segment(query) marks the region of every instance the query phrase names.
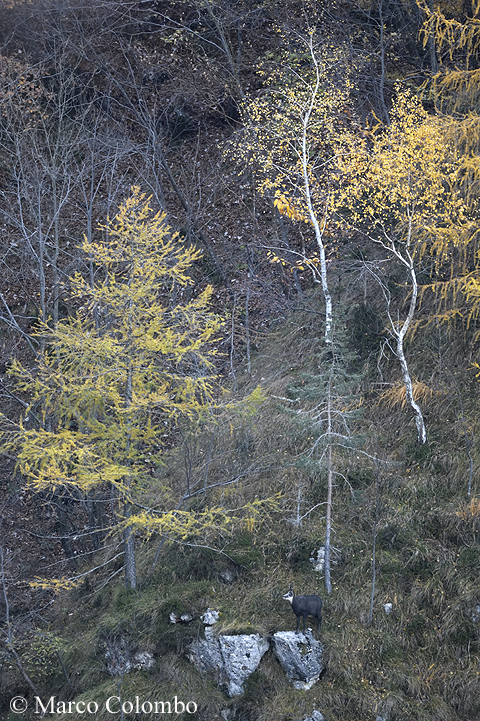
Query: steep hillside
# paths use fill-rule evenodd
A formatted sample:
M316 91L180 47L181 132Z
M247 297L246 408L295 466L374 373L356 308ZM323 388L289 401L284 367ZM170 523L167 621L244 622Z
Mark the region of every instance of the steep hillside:
M211 543L168 544L148 543L140 550L140 585L136 591L126 591L120 579L102 583L102 569L73 592L61 594L50 611L48 630L39 631L38 645L21 651L41 698L96 702L101 710L109 696L120 696L122 700L183 699L197 703L197 718L272 719L302 719L316 708L330 721L370 719L380 716L391 719L474 719L480 710L478 580L479 565L477 481L478 455L470 444L474 471L471 497L467 497L469 466L465 434L473 441L475 398L470 389L476 382L462 351L460 335L439 338L439 328L423 334L412 366L415 374L436 373L435 393L425 406L430 441L418 446L411 414L384 394L399 375L394 358L379 360L375 339L381 329L381 313L372 296L364 302L362 283L345 282L345 270L338 273L338 298L348 297L351 312L346 324L349 348L358 350L356 398L363 411L355 421L355 447L337 450L333 508L333 594L325 595L322 573L314 571L310 558L324 543L326 481L321 462L308 461L309 434L286 400L303 374L314 366L322 324L319 297L308 296L303 310L294 313L262 342L252 358L251 373L237 372L237 392L244 393L259 382L266 398L253 415L238 419L235 427L219 428L211 450L210 485L225 479L225 474L243 476L236 484L219 486L218 494L234 506L246 499L281 493L277 508L250 530L224 535L220 544L212 531ZM201 675L185 657L190 643L204 630L199 617L209 608L220 611L219 634L257 632L265 636L295 627L293 614L281 597L291 582L298 593L316 593L324 597L324 619L320 638L325 647L326 674L309 692L291 689L270 651L246 685L246 695L229 700L208 675ZM113 648L151 653L155 663L151 669L113 677L107 672L106 650ZM212 439L202 436L186 441L162 472L181 487L186 453L193 462L193 478L201 472L202 462L193 452L204 453ZM4 676L4 695L24 693L23 681L12 672ZM190 613L195 619L186 625L170 623L170 613ZM372 551L375 538L375 582L371 620ZM56 714L57 719L81 719L81 713ZM94 718L110 718L105 710Z
M19 0L0 4L0 201L2 280L0 291L0 508L0 719L66 719L157 718L153 703L174 703L173 715L208 721L304 721L317 710L328 721L472 721L480 716L480 508L478 434L478 321L480 306L478 235L479 144L477 31L480 3L276 0L95 1ZM270 647L238 696L229 697L224 683L193 665L193 647L205 638L259 634L261 645L297 622L284 596L292 584L298 594L323 598L323 671L309 690L294 689ZM221 614L209 633L202 619L208 608Z

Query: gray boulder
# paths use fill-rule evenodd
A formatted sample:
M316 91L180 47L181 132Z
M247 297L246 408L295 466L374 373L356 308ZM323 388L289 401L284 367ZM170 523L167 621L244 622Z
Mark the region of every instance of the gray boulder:
M105 659L107 672L112 676L122 676L136 670L150 670L154 665L154 659L152 655L145 651L139 651L133 652L128 639L120 636L107 639L105 643Z
M263 656L269 648L268 640L264 639L258 634L243 634L245 635L225 636L220 636L219 640L224 666L224 673L226 677L228 686L227 691L229 697L241 695L244 693L243 683L257 668Z
M269 647L268 641L257 634L249 634L230 636L222 636L215 638L211 629L205 628L205 638L194 641L189 648L188 657L201 672L212 672L219 685L226 685L228 697L238 696L244 693L243 683L257 668L261 659Z
M197 667L200 672L205 673L212 672L218 682L221 683L223 675L223 661L220 649L219 641L213 635L213 630L208 626L205 630L205 639L198 639L191 643L187 652L187 656L192 663Z
M311 716L303 720L304 721L325 721L325 718L322 713L317 710L314 710Z
M297 634L292 631L274 633L273 639L274 652L287 676L292 682L295 688L299 690L309 690L318 680L325 667L322 661L323 645L313 637L312 632L309 628L306 633Z
M208 608L206 612L200 617L205 626L211 626L217 623L219 619L220 613L221 612Z
M170 612L169 617L170 623L175 624L179 623L186 624L190 623L196 618L191 614L186 612L179 615L179 614L175 612Z

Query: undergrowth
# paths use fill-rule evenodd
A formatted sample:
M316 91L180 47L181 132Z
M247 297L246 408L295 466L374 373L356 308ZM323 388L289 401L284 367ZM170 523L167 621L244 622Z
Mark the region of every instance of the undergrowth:
M233 505L279 493L281 505L258 525L196 546L148 541L139 551L140 586L135 592L125 590L119 577L103 587L94 581L58 598L50 627L63 640L60 654L63 670L37 679L43 698L55 696L104 703L107 698L188 699L197 703L196 719L225 719L265 721L297 721L319 709L328 721L370 721L376 717L414 721L469 721L480 716L480 593L477 580L480 572L480 491L476 481L480 458L472 445L474 476L471 497L466 497L469 462L465 446L465 422L472 437L476 434L477 401L468 364L460 369L457 343L444 341L441 373L431 351L434 339L426 334L411 363L419 379L429 373L438 391L426 399L429 439L423 447L415 444L412 417L402 405L382 402L385 384L398 382L398 370L393 359L384 362L382 387L371 371L379 328L377 309L354 307L351 343L361 344L363 414L356 424L363 441L357 452L337 452L333 510L333 593L324 595L322 574L314 571L310 560L324 540L326 482L320 463L316 472L299 462L310 441L296 424L287 388L315 365L315 343L320 331L317 315L298 312L268 338L253 360L251 373L235 378L240 396L260 384L267 399L250 418L236 417L233 428L221 420L216 438L195 438L196 448L213 444L208 470L210 483L243 471L240 482L216 491L217 496ZM327 674L307 692L294 691L270 651L247 683L245 696L228 699L209 676L202 676L187 659L188 644L205 633L200 616L209 608L221 612L214 634L258 632L265 636L295 627L295 617L281 597L292 583L297 593L316 593L324 597L324 619L321 633ZM120 678L109 676L104 658L107 644L119 639L153 656L155 663L150 671L135 671ZM179 447L163 470L180 487L185 447ZM369 625L374 535L376 576L372 621ZM456 380L448 384L449 357L457 361ZM58 721L84 721L84 714L58 714ZM193 616L189 623L171 623L171 613ZM9 692L21 687L19 680L9 676ZM463 418L458 415L459 393L462 397ZM95 718L112 718L101 711Z

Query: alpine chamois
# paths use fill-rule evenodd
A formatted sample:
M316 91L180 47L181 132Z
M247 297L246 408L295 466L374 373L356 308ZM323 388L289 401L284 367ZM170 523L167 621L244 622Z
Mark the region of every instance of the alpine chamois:
M305 634L305 626L307 617L310 616L317 618L317 632L320 631L322 620L321 613L323 602L317 595L299 596L295 596L291 583L289 590L282 598L290 602L293 610L297 618L297 626L296 633L299 632L300 617L303 617L303 631Z

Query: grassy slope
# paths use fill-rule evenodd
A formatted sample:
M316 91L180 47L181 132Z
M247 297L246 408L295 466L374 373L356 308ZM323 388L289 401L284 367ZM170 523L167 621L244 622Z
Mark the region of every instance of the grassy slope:
M236 711L235 719L301 719L318 707L329 721L361 721L388 714L390 721L401 718L417 721L470 720L480 716L479 640L480 623L472 620L480 600L477 575L480 569L479 508L466 497L468 462L457 396L462 395L465 422L475 431L476 383L466 360L461 334L439 337L438 328L418 336L410 351L413 372L439 391L424 402L430 439L425 447L417 447L409 410L379 402L374 308L367 313L359 305L351 320L351 343L360 349L365 377L363 384L365 410L358 429L364 436L363 448L387 461L380 466L376 564L377 580L372 625L367 625L372 579L372 534L375 515L377 469L373 462L357 454L337 458L338 477L334 501L334 545L339 551L339 563L332 568L333 592L326 600L322 635L327 663L327 675L308 692L293 691L270 652L247 684L245 697L228 700L209 677L202 677L184 656L186 646L204 628L198 617L208 606L222 611L218 632L259 632L265 635L294 627L295 618L281 597L291 580L298 593L323 593L322 581L309 562L310 553L320 545L325 530L321 507L309 515L300 529L285 521L294 514L299 480L302 484L303 512L325 499L325 483L320 472L308 478L294 462L304 442L277 397L284 397L288 385L312 360L316 339L321 333L321 315L307 311L294 314L262 344L252 364L252 376L237 376L240 394L260 383L269 397L252 421L241 421L217 441L239 465L267 468L259 472L252 471L237 489L229 491L231 502L282 491L282 507L251 534L246 530L224 541L225 556L202 548L164 547L154 570L151 565L157 547L146 544L138 555L142 584L135 594L124 591L120 577L98 592L90 584L58 600L53 631L62 637L62 658L75 692L75 700L97 701L101 708L110 695L147 700L193 699L198 705L197 719L216 719L226 706ZM123 636L133 645L154 654L157 663L152 672L136 672L115 680L104 671L105 642ZM57 663L39 684L44 696L68 697L68 687ZM171 610L192 612L197 618L188 627L168 623ZM400 375L393 359L383 364L383 383L394 382ZM224 584L218 574L227 568L233 572L234 583ZM221 478L223 464L212 462L211 479ZM57 714L56 719L84 719L85 714ZM180 474L181 458L164 472ZM382 605L393 603L392 614L386 615ZM456 383L446 369L456 366ZM213 500L226 500L225 488ZM472 496L478 493L475 472ZM113 718L105 711L95 718ZM474 469L480 461L474 454Z

